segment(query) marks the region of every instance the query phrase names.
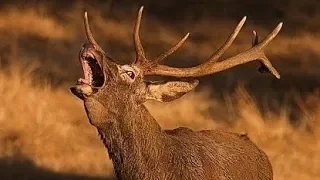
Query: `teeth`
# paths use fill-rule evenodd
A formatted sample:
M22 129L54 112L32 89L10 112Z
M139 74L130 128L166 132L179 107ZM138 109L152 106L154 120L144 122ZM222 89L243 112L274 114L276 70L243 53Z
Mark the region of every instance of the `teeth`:
M79 80L78 78L77 84L80 85L85 84L89 85L90 84L88 80L81 78Z
M90 71L88 73L88 79L91 86L93 79L93 77L92 72L90 68Z
M94 54L88 51L84 51L81 55L81 61L84 74L84 78L83 79L78 81L80 83L82 83L94 87L92 86L96 86L98 83L98 86L102 86L102 81L100 80L104 80L102 76L103 74L103 73L98 61L95 58ZM97 78L97 79L94 78L98 77Z
M84 75L85 77L84 78L86 83L90 85L91 85L93 80L92 71L90 66L88 62L87 61L83 61L83 65Z

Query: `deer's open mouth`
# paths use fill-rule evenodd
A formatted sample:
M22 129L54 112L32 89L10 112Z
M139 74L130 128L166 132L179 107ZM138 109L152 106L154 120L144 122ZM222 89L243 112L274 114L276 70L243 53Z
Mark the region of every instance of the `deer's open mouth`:
M89 51L88 51L81 53L81 57L80 59L84 74L84 78L80 78L78 81L78 84L83 85L83 84L91 86L93 88L99 88L103 86L105 80L104 76L103 71L100 64L99 63L94 54Z
M78 79L76 86L70 88L71 92L75 95L81 99L83 99L95 93L104 85L105 81L105 77L102 66L101 61L101 55L93 48L95 47L90 44L85 44L83 48L81 50L79 54L79 60L83 70L84 76L83 78Z

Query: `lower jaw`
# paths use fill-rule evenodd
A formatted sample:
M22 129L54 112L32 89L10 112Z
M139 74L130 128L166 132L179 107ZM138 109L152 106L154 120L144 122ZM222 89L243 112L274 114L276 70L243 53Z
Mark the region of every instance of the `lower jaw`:
M93 94L94 90L90 85L86 84L79 84L70 88L71 92L76 96L81 99L85 99L84 98L89 96Z

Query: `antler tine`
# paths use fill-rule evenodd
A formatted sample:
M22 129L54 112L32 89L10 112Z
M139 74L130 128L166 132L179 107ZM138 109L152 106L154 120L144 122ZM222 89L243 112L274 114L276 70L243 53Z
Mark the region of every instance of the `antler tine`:
M144 48L143 47L140 38L140 28L143 10L145 6L141 6L139 10L137 18L134 29L134 41L136 52L136 59L134 63L139 63L145 65L149 65L151 64L147 59L145 56ZM152 64L156 64L158 63L176 51L186 40L190 34L191 33L187 33L176 45L167 51L168 52L163 53L153 60Z
M253 31L252 45L252 47L258 44L259 40L258 39L258 35L256 31Z
M259 42L259 40L258 35L256 31L251 32L253 33L252 43L252 47L257 45ZM270 72L268 68L261 62L259 60L260 68L259 66L258 70L260 73Z
M237 26L234 30L233 32L221 47L213 54L211 56L207 61L210 61L210 63L213 63L217 61L224 53L232 44L241 30L246 20L246 16L244 16L240 22L239 22Z
M88 19L88 15L87 11L85 11L84 16L84 21L85 31L88 41L92 44L96 46L96 48L102 52L104 52L100 46L98 44L94 38L91 31Z
M278 34L281 29L283 25L283 22L282 22L277 25L277 26L273 31L273 32L268 35L262 42L257 45L261 47L259 48L262 48L266 46L269 42L273 40L276 35Z
M173 53L178 50L181 46L187 39L189 37L190 33L187 33L177 44L167 51L163 53L156 58L154 59L154 63L159 63Z
M221 56L231 45L237 36L244 24L246 20L246 16L244 16L242 20L239 23L232 34L229 37L222 47L213 54L208 60L211 64L212 63L218 60ZM159 63L173 53L178 50L181 46L187 39L189 37L190 33L187 33L176 45L167 51L168 52L163 53L154 60L155 63Z
M247 50L241 53L229 58L213 64L211 62L216 58L212 58L197 66L189 68L176 68L158 64L157 66L145 72L145 75L160 75L178 77L199 77L211 74L225 70L233 67L238 65L247 63L251 61L258 60L267 68L269 72L273 74L276 78L280 79L280 76L276 69L272 65L271 63L265 55L263 50L268 44L268 43L272 41L282 28L283 23L279 23L277 27L261 42ZM217 57L225 51L229 45L227 40L226 46L225 44L217 54L212 57ZM235 30L235 34L239 31Z
M137 63L142 61L146 61L146 59L143 47L141 43L140 36L140 27L142 16L144 6L141 6L139 10L137 18L134 29L134 41L136 53L136 59L134 63Z
M280 79L280 75L277 71L272 65L271 63L265 55L266 54L262 53L264 54L259 58L261 65L259 68L259 72L269 72L275 76L276 78ZM257 46L259 46L261 50L262 49L268 45L275 37L279 32L281 29L283 25L282 21L281 23L279 23L277 27L273 30L273 32L268 35L262 42L256 45ZM254 30L254 35L257 42L258 42L258 36L256 32Z

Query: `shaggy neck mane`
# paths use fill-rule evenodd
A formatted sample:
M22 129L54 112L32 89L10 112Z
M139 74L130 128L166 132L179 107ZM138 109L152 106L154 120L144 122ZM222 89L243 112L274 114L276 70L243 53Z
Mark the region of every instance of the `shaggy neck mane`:
M151 164L148 163L157 162L159 152L155 151L150 151L150 149L155 149L162 143L157 140L161 139L161 128L154 118L151 115L144 105L140 105L129 111L127 109L125 113L117 113L121 116L117 116L114 123L103 125L97 128L101 138L104 144L108 151L109 157L112 159L115 171L115 172L119 178L127 178L124 176L131 174L131 179L133 174L140 176L144 173L145 168ZM152 137L152 139L148 139L148 137Z

